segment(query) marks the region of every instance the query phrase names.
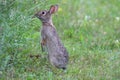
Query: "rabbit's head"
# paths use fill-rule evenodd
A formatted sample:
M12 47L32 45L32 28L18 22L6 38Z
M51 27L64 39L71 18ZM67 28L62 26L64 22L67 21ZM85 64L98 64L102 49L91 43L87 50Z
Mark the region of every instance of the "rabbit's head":
M37 12L35 15L35 16L41 20L43 22L49 22L53 19L51 19L51 15L58 11L58 5L52 5L49 10L45 10Z

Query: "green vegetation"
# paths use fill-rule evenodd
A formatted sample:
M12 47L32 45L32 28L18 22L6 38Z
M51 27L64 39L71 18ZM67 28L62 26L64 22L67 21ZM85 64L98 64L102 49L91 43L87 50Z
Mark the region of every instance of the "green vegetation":
M120 78L120 0L58 0L60 1L54 0L0 0L0 80L119 80ZM31 17L39 10L48 9L53 4L59 4L60 7L58 12L53 17L53 21L59 35L62 41L69 52L70 58L67 71L64 72L51 66L47 58L47 53L42 53L40 46L40 34L41 22L36 18Z

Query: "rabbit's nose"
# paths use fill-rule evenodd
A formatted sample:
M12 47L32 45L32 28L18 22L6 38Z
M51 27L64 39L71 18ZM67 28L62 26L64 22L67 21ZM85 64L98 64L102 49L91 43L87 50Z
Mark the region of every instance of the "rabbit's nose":
M38 17L38 13L35 13L32 18L34 18Z
M32 16L32 18L36 18L37 16L37 14L36 14Z
M35 15L31 17L33 18L37 17L35 16Z

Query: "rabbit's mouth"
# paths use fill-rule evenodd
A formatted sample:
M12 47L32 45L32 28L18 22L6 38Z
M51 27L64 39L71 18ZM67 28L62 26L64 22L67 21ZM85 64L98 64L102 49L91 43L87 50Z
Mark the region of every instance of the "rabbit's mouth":
M35 17L36 17L40 19L40 16L36 14L35 13Z
M48 22L49 20L50 19L46 19L46 18L41 16L41 15L36 14L32 17L35 18L36 17L42 21L40 22Z
M40 17L40 16L36 14L36 15L33 16L36 17L42 21L44 21L44 19Z

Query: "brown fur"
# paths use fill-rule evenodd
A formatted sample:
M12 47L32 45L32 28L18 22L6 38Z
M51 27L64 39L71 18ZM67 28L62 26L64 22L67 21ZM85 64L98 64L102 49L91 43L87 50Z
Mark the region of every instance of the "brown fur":
M58 10L58 6L57 5L53 5L51 6L49 11L45 10L39 12L34 15L40 19L42 23L41 36L42 37L41 44L42 48L44 46L46 46L48 53L50 63L54 66L58 68L65 69L66 69L66 66L68 62L68 53L66 49L63 44L62 44L60 39L54 26L52 22L52 17L50 16Z

